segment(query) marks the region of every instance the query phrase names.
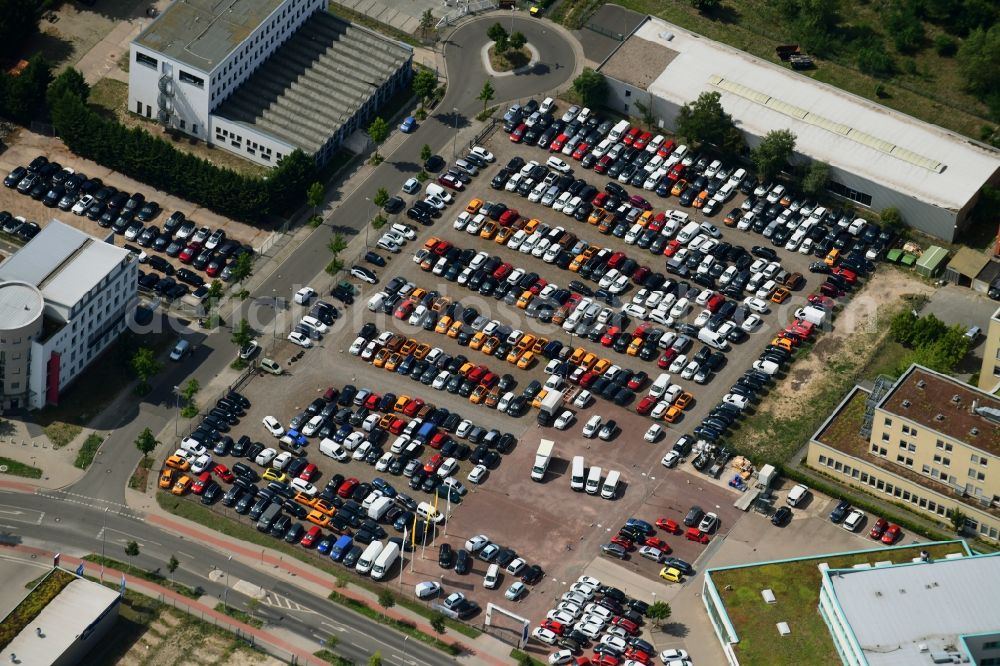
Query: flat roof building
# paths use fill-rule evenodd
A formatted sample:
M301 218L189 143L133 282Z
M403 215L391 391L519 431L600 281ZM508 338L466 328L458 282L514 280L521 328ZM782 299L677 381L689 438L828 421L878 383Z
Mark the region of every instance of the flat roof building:
M0 408L5 411L24 408L35 409L58 402L60 392L66 387L125 330L137 302L137 265L129 251L52 219L35 237L0 266L0 374Z
M928 234L951 241L964 226L984 184L1000 183L1000 153L988 146L924 122L653 17L648 17L599 68L610 81L609 107L638 117L637 103L649 106L659 126L673 129L680 107L706 92L719 92L722 106L753 147L772 129L790 129L796 136L796 153L802 158L830 164L829 192L877 213L888 207L898 207L907 223Z
M409 83L412 70L412 48L331 15L322 0L176 0L131 43L128 110L265 166L273 166L297 148L323 162L330 158L350 134L362 128L377 108Z
M990 541L1000 541L1000 401L992 395L949 376L914 364L895 381L879 376L871 390L855 386L812 437L807 450L807 464L839 481L902 505L948 526L955 510L965 515L965 528Z

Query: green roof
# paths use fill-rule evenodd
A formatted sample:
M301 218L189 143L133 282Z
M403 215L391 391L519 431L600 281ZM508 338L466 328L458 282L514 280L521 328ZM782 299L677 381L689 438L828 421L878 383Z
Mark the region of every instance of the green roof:
M207 74L220 63L260 25L285 0L176 0L134 40L137 45L150 49Z

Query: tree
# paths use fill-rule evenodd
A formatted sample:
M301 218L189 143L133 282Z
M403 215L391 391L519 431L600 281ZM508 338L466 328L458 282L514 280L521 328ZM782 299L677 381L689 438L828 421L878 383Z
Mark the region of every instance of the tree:
M380 187L377 191L372 200L373 204L379 208L382 208L389 200L389 194L386 188Z
M902 53L911 54L916 52L924 47L925 35L923 23L912 3L897 0L890 5L889 11L884 14L884 25L894 44L896 50Z
M574 90L580 98L581 102L586 106L590 107L594 107L602 105L607 97L608 87L604 75L589 68L584 68L580 75L575 78L572 85Z
M254 332L247 319L243 317L233 328L231 338L231 342L235 345L238 350L249 344L254 339Z
M435 19L430 9L428 9L423 12L420 19L419 28L422 34L425 36L435 27Z
M425 162L431 158L433 154L433 152L431 148L428 144L424 144L421 149L420 156L421 161Z
M172 575L176 571L179 566L179 561L176 556L172 554L167 564L168 573Z
M129 559L129 569L131 568L132 562L132 558L137 557L140 553L140 548L137 542L132 540L125 545L124 550Z
M144 460L154 450L159 443L148 426L138 435L135 441L136 448L142 453Z
M527 43L527 39L524 34L518 31L510 35L508 42L508 50L518 51L524 47Z
M444 634L446 630L446 624L444 615L440 613L436 613L431 617L430 622L432 627L436 632L440 634Z
M720 92L703 92L697 99L682 106L679 111L676 123L677 133L687 141L689 145L706 144L714 146L728 156L734 156L742 152L744 144L742 133L736 128L732 118L722 107Z
M484 84L477 98L478 99L483 102L483 111L485 112L489 102L493 100L495 96L495 89L490 79L487 79Z
M896 70L896 64L891 55L887 52L881 42L874 42L865 47L858 50L857 55L857 65L860 70L865 73L876 77L885 78L891 76Z
M343 235L339 234L334 234L334 236L328 241L327 248L335 256L340 254L347 247L347 243Z
M894 207L889 207L881 211L880 218L885 227L898 233L904 230L905 226L905 222L900 211Z
M893 340L905 346L909 346L914 334L914 330L917 318L910 309L897 313L890 321L890 335Z
M419 100L421 110L424 106L426 99L432 95L437 85L438 78L433 70L426 68L420 68L414 76L412 82L412 90Z
M389 589L382 589L378 595L378 604L387 610L395 606L395 596Z
M829 165L821 161L811 161L802 180L802 188L805 193L816 197L825 191L829 178Z
M721 5L720 0L690 0L692 6L700 13L708 15L714 13Z
M648 608L647 615L654 620L657 626L659 626L661 622L669 618L672 614L672 610L669 604L663 601L657 601Z
M1000 96L1000 45L1000 22L985 31L981 28L973 31L961 45L957 57L958 66L967 90L981 99L986 100Z
M507 51L509 35L498 21L487 30L487 35L494 44L495 53L501 54Z
M248 253L240 253L237 257L231 268L231 277L236 281L242 285L245 280L252 275L252 266L253 262L252 255Z
M377 651L371 655L368 661L368 666L382 666L383 663L380 651Z
M149 389L149 380L162 369L162 363L157 360L152 350L147 347L140 347L134 354L131 359L130 364L133 371L139 380L138 393L143 394L148 393Z
M200 382L195 378L191 378L185 385L181 392L181 397L186 401L190 402L197 394L200 390Z
M6 58L15 55L24 40L38 32L38 25L44 3L35 1L23 0L0 0L0 57Z
M960 535L964 532L967 516L966 514L956 507L948 512L948 517L955 532Z
M46 100L48 87L52 81L51 67L43 55L37 54L30 58L27 65L16 77L0 71L0 114L20 124L27 125L34 120L44 119L48 116Z
M73 95L83 100L87 100L89 96L90 88L80 72L74 68L69 67L56 77L49 86L47 92L47 101L50 107L55 103L53 101L66 94Z
M757 169L758 175L762 181L768 182L774 179L787 164L794 150L796 137L794 133L789 130L773 130L768 132L759 144L751 150L751 158Z
M792 4L797 8L796 15L793 25L793 30L798 40L810 51L819 55L827 54L834 48L836 40L836 32L840 21L838 0L793 0Z
M306 201L309 206L313 208L313 216L316 217L319 206L322 205L324 197L324 188L321 182L314 182L308 187L306 194Z
M389 132L389 128L385 120L381 117L376 117L367 130L367 134L374 144L375 148L374 161L381 161L381 157L378 152L378 147L387 139Z

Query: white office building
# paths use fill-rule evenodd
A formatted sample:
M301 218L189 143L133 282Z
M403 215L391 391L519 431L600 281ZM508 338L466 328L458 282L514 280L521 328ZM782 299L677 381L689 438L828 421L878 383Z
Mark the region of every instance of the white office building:
M61 392L125 330L137 303L137 263L130 252L53 219L27 244L0 266L0 407L3 411L21 409L38 409L48 404L57 404Z
M412 48L337 18L328 12L324 0L176 0L131 43L128 108L135 113L266 166L271 166L298 147L321 163L330 157L348 135L361 127L387 99L409 83L412 66Z
M673 130L680 108L705 92L719 92L722 105L752 148L771 130L788 129L796 135L796 162L819 161L830 164L829 193L877 214L887 207L898 207L908 225L937 238L952 242L964 227L984 185L1000 183L1000 152L988 146L906 115L661 20L649 16L599 67L609 82L608 107L635 117L644 115L638 105L648 107L658 126Z

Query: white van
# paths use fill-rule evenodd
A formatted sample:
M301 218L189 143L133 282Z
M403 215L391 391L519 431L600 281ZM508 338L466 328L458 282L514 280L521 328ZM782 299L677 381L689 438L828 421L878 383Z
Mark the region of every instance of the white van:
M602 470L600 466L594 466L590 468L585 485L585 489L588 494L596 495L599 492L601 484Z
M399 555L400 549L399 545L394 542L389 542L381 551L374 563L371 569L371 577L375 580L380 580L386 577Z
M659 375L650 387L649 392L650 395L655 398L660 398L665 392L670 384L671 375L667 373L660 373Z
M601 491L602 498L611 500L616 498L620 477L620 472L617 470L611 470L608 474Z
M426 189L426 193L429 195L433 195L438 197L447 203L451 203L453 199L452 195L439 184L432 182L427 184ZM409 235L405 231L401 234L405 237ZM393 228L400 225L393 224Z
M797 484L790 491L786 499L787 504L794 507L798 505L809 494L809 490L805 485Z
M320 443L319 448L320 453L341 462L345 461L349 458L347 451L339 444L328 438L324 438Z
M368 574L371 570L376 560L381 553L384 546L381 541L372 541L367 547L359 559L356 565L356 571L362 574Z
M610 131L608 136L612 141L617 142L625 132L627 132L630 126L628 120L621 120Z
M713 348L722 351L726 351L728 348L728 344L726 340L716 332L711 330L706 327L699 330L698 339Z
M572 459L571 476L571 489L575 491L583 491L584 489L586 477L584 456L576 456Z
M181 339L177 342L170 354L169 358L173 361L181 361L189 352L190 354L191 347L190 343L186 340Z
M427 502L421 502L416 509L416 515L423 520L428 520L435 523L441 523L444 519L444 515L431 504Z
M500 572L499 564L494 563L489 566L484 578L484 587L488 589L495 589L499 586Z
M700 226L698 222L688 222L677 235L677 240L682 244L688 244L700 230Z
M386 292L379 292L375 294L368 300L367 305L368 310L372 312L380 312L385 301L386 296Z

